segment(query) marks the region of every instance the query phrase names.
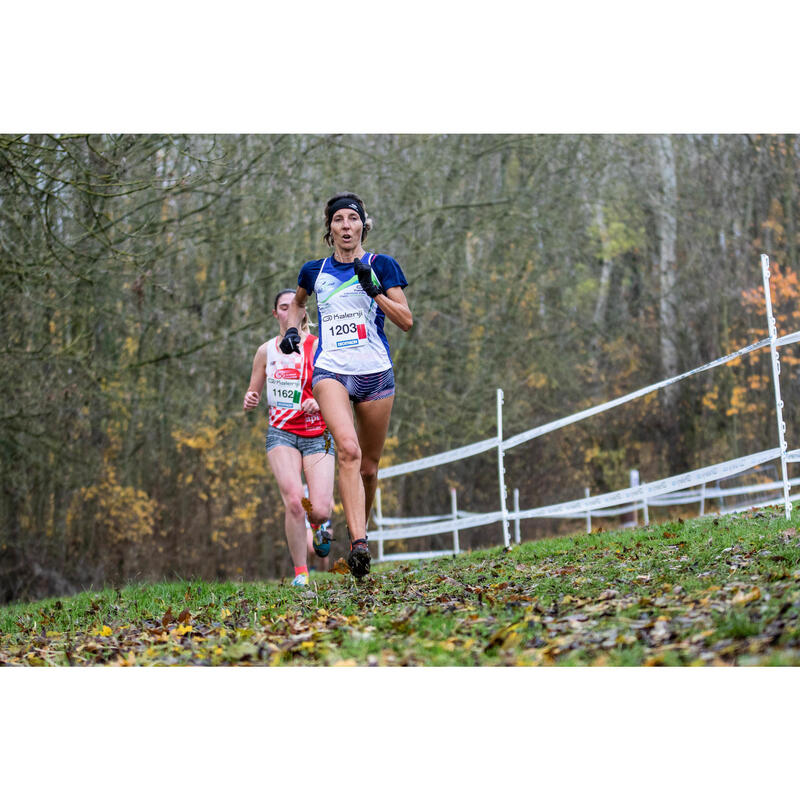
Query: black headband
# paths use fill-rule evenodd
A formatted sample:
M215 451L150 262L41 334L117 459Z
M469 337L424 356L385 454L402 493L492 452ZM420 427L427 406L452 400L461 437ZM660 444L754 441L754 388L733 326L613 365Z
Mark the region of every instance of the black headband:
M329 213L329 220L331 220L336 211L346 208L356 211L364 225L366 221L366 218L364 210L360 203L352 198L339 198L331 207Z

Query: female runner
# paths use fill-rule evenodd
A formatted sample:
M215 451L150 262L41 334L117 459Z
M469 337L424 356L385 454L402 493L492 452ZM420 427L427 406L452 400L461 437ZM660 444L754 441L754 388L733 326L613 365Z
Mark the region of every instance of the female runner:
M295 571L293 586L308 585L307 542L302 474L304 473L308 489L309 502L328 516L332 513L335 458L335 449L311 391L311 377L318 339L310 334L307 317L303 317L296 351L285 354L277 347L287 331L286 320L295 290L286 288L276 295L272 314L279 321L280 333L260 346L254 358L249 388L244 398L244 411L257 408L265 382L269 409L269 426L266 438L267 455L285 506L285 532ZM314 551L321 558L327 557L330 548L330 537L328 526L317 523L312 529Z
M305 263L299 273L298 286L287 314L287 329L279 348L286 354L297 353L303 338L296 327L304 316L308 296L316 291L320 332L312 379L313 395L335 441L339 468L339 487L350 538L348 564L353 575L359 579L370 571L370 555L367 541L366 526L377 485L378 466L388 429L395 389L393 368L384 326L385 317L406 332L414 322L403 290L408 284L399 264L390 256L367 252L362 246L372 225L362 201L356 194L344 193L333 196L325 206L325 241L334 251L326 258ZM309 517L312 524L323 523L331 513L325 504L318 508L313 502Z

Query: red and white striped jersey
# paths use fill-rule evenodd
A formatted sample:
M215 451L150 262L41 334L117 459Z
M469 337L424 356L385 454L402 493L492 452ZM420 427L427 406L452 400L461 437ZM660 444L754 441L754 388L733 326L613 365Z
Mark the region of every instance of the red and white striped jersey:
M326 425L320 413L305 414L300 407L305 400L313 397L311 389L313 369L313 350L317 337L309 335L302 342L301 353L284 354L278 347L281 336L267 342L266 375L269 409L269 426L303 437L313 437L321 435L326 430Z

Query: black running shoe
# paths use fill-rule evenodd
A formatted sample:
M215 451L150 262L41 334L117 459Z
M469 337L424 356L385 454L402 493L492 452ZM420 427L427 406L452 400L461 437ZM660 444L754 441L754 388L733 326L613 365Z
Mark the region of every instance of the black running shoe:
M366 538L354 540L351 544L351 549L346 560L353 576L360 579L369 573L371 560L368 544Z

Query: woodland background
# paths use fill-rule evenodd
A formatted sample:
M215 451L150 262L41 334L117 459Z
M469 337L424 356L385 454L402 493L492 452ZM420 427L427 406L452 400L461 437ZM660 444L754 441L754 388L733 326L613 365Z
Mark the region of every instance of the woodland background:
M0 327L3 370L0 422L0 602L73 592L85 587L164 577L263 578L288 574L290 563L283 532L283 508L264 455L265 409L247 416L240 410L256 348L277 330L270 312L275 291L295 284L301 263L328 253L322 241L324 202L335 191L357 191L375 222L367 247L397 257L410 283L407 294L416 324L408 334L390 329L398 388L384 465L431 454L495 434L495 388L505 390L505 437L699 365L766 335L758 254L770 254L779 334L800 329L797 277L799 142L796 135L4 135L0 135ZM768 351L763 351L509 452L506 462L508 487L519 487L522 508L625 487L634 466L646 481L776 445ZM474 512L497 508L496 460L493 453L384 483L384 514L446 513L449 485L458 487L460 506ZM788 446L797 446L797 349L781 349ZM524 539L576 528L574 523L524 522ZM496 528L461 533L464 548L499 543ZM339 510L334 519L343 549L344 523Z

